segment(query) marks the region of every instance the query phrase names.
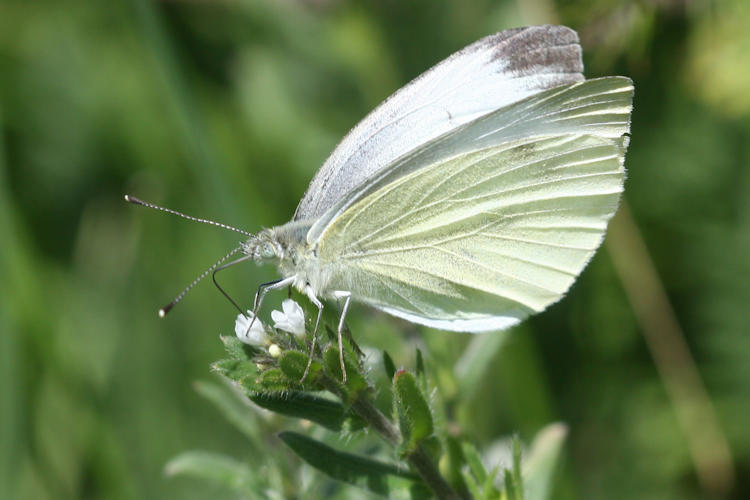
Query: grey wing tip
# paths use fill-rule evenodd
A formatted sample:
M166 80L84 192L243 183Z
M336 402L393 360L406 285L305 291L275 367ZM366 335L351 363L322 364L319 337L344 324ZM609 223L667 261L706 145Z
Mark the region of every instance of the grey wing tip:
M517 75L552 74L568 75L560 79L556 84L562 84L582 80L583 63L578 34L570 28L557 25L544 25L510 29L495 34L476 42L490 49L492 59L502 61L505 70Z
M578 34L574 29L561 25L548 25L536 25L507 29L485 37L481 41L491 42L493 44L500 43L515 38L520 38L528 40L543 40L558 45L579 44L580 40Z
M547 24L545 25L540 25L527 27L526 29L532 31L537 35L547 35L556 40L560 44L576 44L580 42L578 32L568 26Z

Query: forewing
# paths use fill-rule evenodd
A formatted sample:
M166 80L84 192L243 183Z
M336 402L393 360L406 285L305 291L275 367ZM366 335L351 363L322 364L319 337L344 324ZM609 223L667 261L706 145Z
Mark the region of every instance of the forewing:
M546 89L583 80L581 50L576 32L563 26L535 26L504 31L484 38L456 53L423 74L391 96L367 116L347 134L316 174L295 213L294 220L316 219L364 181L414 148L481 116Z
M331 287L351 291L355 299L416 322L443 329L470 331L502 329L558 300L566 292L599 245L623 189L623 139L571 134L557 136L521 139L462 154L425 165L397 178L355 201L329 224L320 238L318 251L321 264L330 266Z
M308 234L308 242L313 244L329 224L345 211L354 202L380 189L399 178L425 166L439 163L456 156L531 137L548 137L586 134L618 141L629 129L633 90L631 79L623 77L606 77L576 83L547 90L481 117L417 148L353 189L314 223ZM622 159L627 141L621 141L623 145Z

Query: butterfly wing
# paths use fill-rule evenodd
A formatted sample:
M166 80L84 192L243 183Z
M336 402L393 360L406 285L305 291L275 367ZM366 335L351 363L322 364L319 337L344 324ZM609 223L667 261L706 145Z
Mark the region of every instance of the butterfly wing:
M546 91L461 127L403 158L331 209L307 235L316 242L320 262L329 276L328 290L349 290L354 298L407 320L446 330L477 331L503 329L540 310L562 297L599 246L609 221L616 209L626 176L623 167L633 87L626 78L610 77Z
M535 26L504 31L484 38L454 54L400 89L369 114L346 135L316 174L295 213L294 220L316 219L358 185L414 148L414 144L423 144L478 117L546 89L583 80L581 53L576 32L563 26Z

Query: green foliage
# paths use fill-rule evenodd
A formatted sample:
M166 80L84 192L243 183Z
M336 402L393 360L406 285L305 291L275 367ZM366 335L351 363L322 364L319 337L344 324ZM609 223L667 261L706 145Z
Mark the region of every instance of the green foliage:
M288 381L301 381L305 375L306 370L309 358L306 354L299 351L287 351L281 354L279 361L279 366ZM315 386L319 381L319 376L322 370L322 365L314 360L309 369L305 378L305 384L309 386Z
M239 396L239 392L235 387L229 388L223 384L218 384L210 382L200 381L194 384L196 392L209 401L220 410L224 417L251 440L259 440L259 429L256 424L252 419L248 419L248 413L250 405L247 401Z
M447 479L441 478L436 464L444 453L433 420L434 409L424 394L429 384L424 358L417 349L417 376L401 368L391 376L392 360L383 364L385 375L392 378L394 410L400 432L399 437L393 423L375 406L375 388L369 383L355 354L355 348L345 350L346 381L343 380L338 349L331 345L325 346L320 355L315 354L304 382L300 382L308 365L308 356L297 350L286 351L275 357L269 356L263 348L245 349L234 340L222 338L228 358L213 363L214 369L232 383L244 389L244 397L259 407L284 416L316 424L330 432L346 435L369 428L380 435L402 462L388 463L365 454L342 451L316 438L293 431L280 432L277 436L302 460L329 477L388 498L459 498L459 492L470 492L475 499L501 499L496 483L496 471L487 472L478 453L472 444L447 435L443 437L457 453L448 453L451 464ZM183 474L210 480L237 490L252 493L268 488L264 481L252 475L249 468L231 458L213 453L189 452L175 458L166 466L170 475ZM227 392L214 384L201 383L196 386L200 393L215 404L252 441L259 438L242 417L249 409L237 391ZM515 500L523 499L520 440L513 438L513 467L505 472L505 498ZM555 454L544 453L537 460L541 465L541 473L531 468L531 476L548 478L556 458ZM284 342L283 333L272 329L270 341L275 346ZM540 500L547 499L545 486L538 486L536 490L545 494L532 497ZM451 487L451 482L459 487L456 493ZM385 352L382 359L391 359Z
M496 468L491 471L487 471L475 447L470 443L463 443L462 449L464 458L468 466L464 473L464 477L474 499L496 499L500 498L500 493L495 484L498 469Z
M165 467L166 474L171 476L178 475L188 475L198 478L212 481L229 487L238 490L243 493L251 493L256 498L262 498L260 494L262 490L257 481L257 475L253 473L246 463L240 462L223 455L205 452L195 451L181 454L169 461Z
M506 469L504 473L504 480L505 498L508 500L524 500L524 494L523 481L521 475L521 445L519 439L515 435L512 441L512 469Z
M504 470L512 467L511 445L503 437L517 432L528 445L521 457L525 497L684 500L750 498L750 428L748 304L750 300L750 169L750 64L750 3L745 0L671 2L612 0L525 2L474 0L380 2L243 0L202 2L2 0L0 8L0 330L0 499L107 498L205 498L238 496L236 489L218 490L211 482L161 474L168 458L197 447L250 473L243 497L348 499L367 494L312 470L275 435L296 431L338 450L395 464L406 462L354 412L352 400L286 375L265 349L246 346L230 334L236 310L205 279L162 321L155 311L238 242L238 235L148 212L121 202L125 193L253 231L288 221L315 170L345 133L384 98L437 61L483 35L515 26L559 21L582 34L587 77L621 73L634 79L636 91L625 198L696 363L731 453L729 466L717 460L717 447L690 444L711 437L705 432L686 433L642 334L643 329L609 257L613 233L563 300L518 328L499 334L472 336L423 329L354 305L347 319L366 355L361 368L373 406L390 417L394 408L393 375L401 366L414 376L432 412L434 433L422 446L455 492L480 498L505 493ZM249 396L311 395L344 406L346 414L323 419L340 430L260 409ZM275 269L240 264L218 274L220 285L246 310L258 285L278 277ZM309 353L303 343L290 336L278 339L283 352ZM222 356L212 369L233 383L190 382L206 378L207 365ZM247 357L224 356L216 331ZM424 484L403 478L406 495L424 494ZM261 316L278 307L284 293L269 294ZM335 325L336 304L326 302L327 324ZM698 471L702 462L710 473L708 485ZM425 386L414 348L422 352ZM342 378L330 377L331 390L338 391Z
M214 367L230 367L218 371L230 381L240 385L249 399L260 407L282 415L313 422L332 432L353 432L369 426L382 431L374 418L391 425L378 412L369 396L374 391L367 382L356 359L350 359L353 350L347 350L345 359L346 381L343 381L338 348L327 346L323 349L322 358L314 357L305 377L309 357L298 350L283 351L275 364L261 349L244 349L227 339L223 339L228 358L214 363ZM420 482L419 477L408 469L408 465L390 465L363 455L340 451L317 440L298 433L288 431L278 434L282 441L306 462L334 479L365 488L377 494L390 497L395 484L405 491ZM235 368L244 364L261 366L260 361L268 363L255 376L257 380L249 380L248 370ZM407 399L414 397L413 392L418 390L411 376L411 388L403 389L405 382L395 383L399 394L405 393ZM412 448L424 437L432 433L431 420L429 433L413 433ZM225 483L228 475L208 474L204 477ZM271 337L274 342L283 343L283 335L274 330ZM223 406L228 418L237 421L226 402ZM328 396L306 391L302 387L312 391L328 388ZM411 428L425 426L408 418ZM423 399L421 411L430 413ZM413 449L402 453L406 458ZM401 478L394 484L393 477ZM304 375L305 381L300 383Z
M383 351L383 362L384 368L386 375L389 379L393 379L396 371L395 363L387 351Z
M366 397L366 392L370 389L358 362L351 359L349 353L345 348L344 363L344 367L346 371L346 381L343 383L344 375L341 370L341 366L339 352L338 348L334 346L329 346L324 350L323 357L324 362L330 380L336 383L342 381L338 389L343 396L347 404L350 404L362 397ZM327 385L330 387L330 381Z
M413 480L419 479L414 473L410 473L408 469L385 463L360 455L342 452L303 435L292 432L284 432L279 434L279 438L307 463L334 479L367 489L386 498L390 498L393 488L394 478L403 478Z
M415 377L404 370L398 370L394 376L393 381L393 389L396 412L403 441L403 453L407 454L415 451L434 432L432 414L426 399L417 385Z
M211 365L211 369L216 372L240 383L247 381L252 381L258 374L258 370L255 364L250 361L241 359L227 359L225 360L221 360Z
M346 381L343 380L338 349L331 344L316 351L304 382L300 383L308 363L308 357L300 351L290 350L273 357L263 348L246 349L231 339L222 338L228 358L215 362L213 366L232 386L242 388L242 395L236 390L227 391L215 384L201 383L196 386L200 394L215 404L252 442L259 439L258 432L247 424L243 416L250 411L249 402L279 415L315 424L335 435L352 437L368 427L390 447L391 463L359 451L353 452L341 450L321 440L321 435L312 436L288 430L277 435L298 457L328 477L388 498L458 498L469 491L477 499L500 498L495 471L487 473L477 450L470 442L446 435L441 436L456 453L449 453L451 464L445 480L436 466L444 454L440 441L441 429L435 427L433 413L438 411L424 394L430 389L426 365L421 350L417 351L418 377L402 368L393 374L391 390L394 396L394 411L399 430L377 407L373 395L378 390L369 383L353 348L345 350ZM180 454L167 465L169 475L189 475L252 494L271 489L264 479L253 474L246 464L220 454L197 451ZM506 472L505 486L506 498L515 500L523 498L523 482L521 475L520 440L513 439L513 468ZM284 333L270 329L270 346L284 343ZM557 456L537 459L544 467L550 468ZM390 361L383 366L386 375L390 376Z
M289 379L282 369L268 369L263 372L254 383L250 384L249 390L253 390L258 389L269 392L283 392L289 389L291 383L296 389L297 385Z

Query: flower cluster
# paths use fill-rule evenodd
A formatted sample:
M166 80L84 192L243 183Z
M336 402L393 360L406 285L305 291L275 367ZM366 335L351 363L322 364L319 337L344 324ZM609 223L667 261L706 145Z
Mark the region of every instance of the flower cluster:
M304 313L300 305L292 299L285 299L282 303L282 311L274 310L271 313L271 317L274 322L274 328L288 332L298 337L304 336L305 328ZM267 335L265 326L251 311L247 311L247 314L239 314L236 319L235 326L235 332L237 337L245 344L256 346L264 346L269 345L270 341Z

